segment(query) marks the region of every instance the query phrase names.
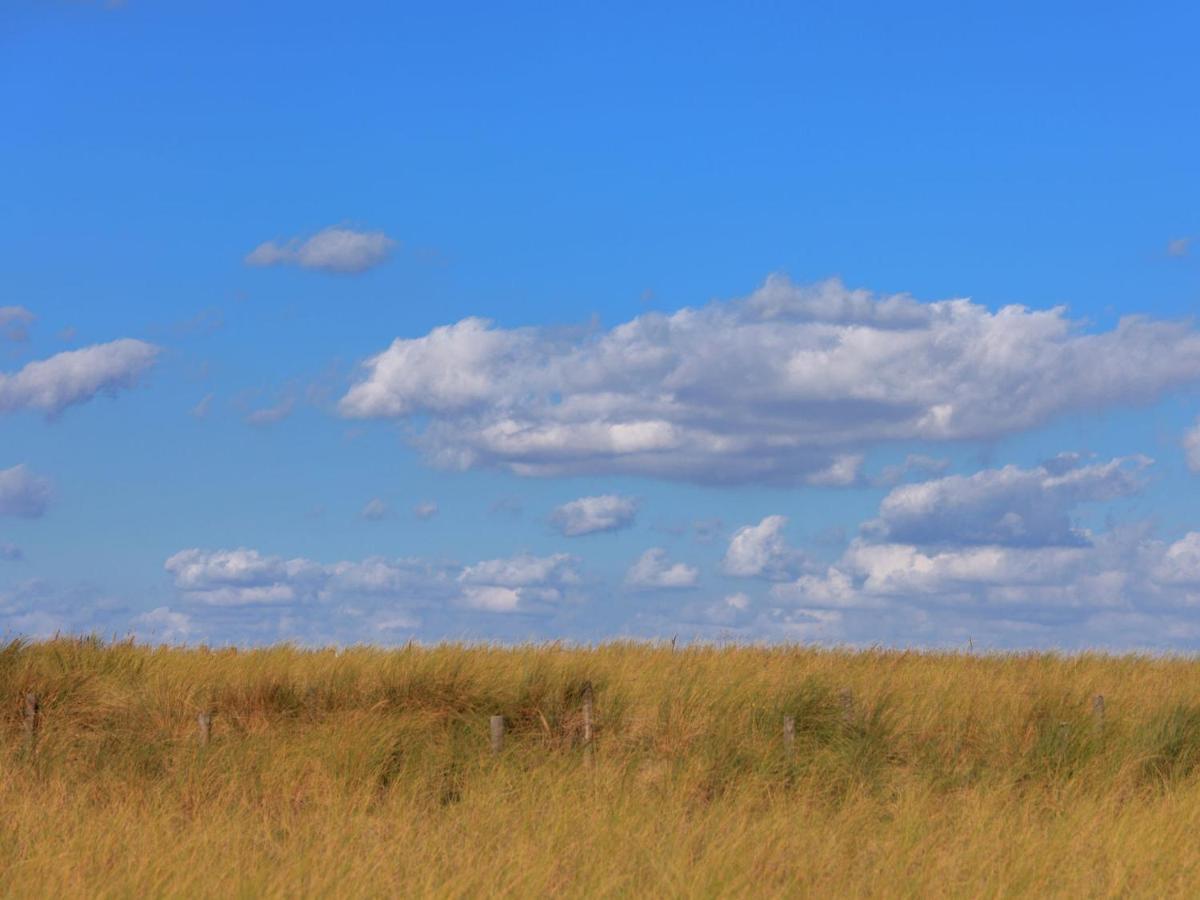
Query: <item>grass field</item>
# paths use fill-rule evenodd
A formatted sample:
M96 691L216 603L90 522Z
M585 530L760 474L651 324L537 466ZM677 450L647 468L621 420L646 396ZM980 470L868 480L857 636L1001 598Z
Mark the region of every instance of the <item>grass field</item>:
M1200 662L1131 656L975 655L609 644L596 648L450 646L310 651L287 647L250 651L156 648L88 639L0 645L0 892L7 896L635 896L1194 896L1200 893ZM583 747L580 699L586 681L594 685L596 733L591 753ZM27 739L21 697L36 690L43 701L34 747ZM509 733L499 756L489 751L489 716L504 714ZM196 714L214 708L211 743L200 746ZM784 715L795 716L795 744L788 753L781 733ZM1105 696L1103 722L1092 711L1096 694Z

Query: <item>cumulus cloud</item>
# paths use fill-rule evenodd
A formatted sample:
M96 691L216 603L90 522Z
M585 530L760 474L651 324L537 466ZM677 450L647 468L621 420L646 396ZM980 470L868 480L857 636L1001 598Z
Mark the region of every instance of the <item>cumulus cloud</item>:
M35 316L27 309L20 306L0 306L0 338L16 342L22 342L28 339L28 327L32 322Z
M487 612L539 612L568 600L582 583L576 558L563 554L541 557L527 554L488 560L465 566L422 559L373 557L362 560L322 564L309 559L266 556L253 549L242 548L234 550L185 549L169 558L164 565L181 595L197 606L220 607L302 606L320 604L349 603L366 598L386 602L389 615L404 615L406 607L453 604Z
M802 554L788 547L783 531L788 521L787 517L780 515L766 516L758 525L749 525L739 528L732 537L722 563L722 569L726 574L744 577L761 577L771 579L782 579L794 576L804 562Z
M463 586L462 603L471 608L494 612L532 611L538 608L559 603L566 597L568 591L581 583L577 558L566 554L556 554L545 558L524 554L515 557L483 561L467 567L457 577Z
M698 571L695 567L682 563L670 563L664 548L650 548L643 553L627 571L625 581L628 586L638 589L682 589L695 587L698 579Z
M562 505L555 509L551 517L552 524L565 536L579 536L597 532L612 531L631 526L635 520L638 504L634 498L611 494L580 498Z
M895 489L881 504L879 514L824 573L806 571L793 580L772 585L769 596L781 609L832 610L842 613L842 634L887 632L920 642L943 642L954 635L986 637L998 644L1105 645L1167 646L1200 639L1200 630L1188 625L1188 611L1200 602L1200 532L1190 532L1169 543L1151 538L1147 526L1119 527L1093 535L1072 525L1069 514L1075 505L1127 495L1140 487L1139 473L1149 462L1137 457L1086 465L1075 455L1064 455L1032 469L1007 467Z
M423 337L401 338L363 363L360 376L338 403L342 416L415 420L419 444L436 464L462 468L496 465L522 475L635 474L708 482L768 481L857 484L862 452L885 442L991 439L1032 428L1066 412L1153 400L1169 390L1200 382L1200 334L1191 324L1131 316L1109 331L1090 332L1059 308L1039 311L1013 305L993 312L966 299L920 302L905 295L881 296L847 288L835 279L806 288L774 275L750 297L664 314L649 312L608 330L502 329L475 317L435 329Z
M262 243L245 257L245 263L254 266L295 265L300 267L342 274L358 274L381 264L389 258L397 242L380 231L371 232L359 231L344 226L330 226L307 238L295 237L281 243L273 240Z
M438 514L439 508L437 503L432 501L424 501L419 503L414 507L413 512L414 516L420 520L426 521L434 517Z
M158 347L135 339L122 339L108 343L60 353L46 359L29 363L13 375L0 373L0 413L36 408L54 417L70 406L84 403L101 393L113 395L120 390L134 387L154 362L160 351Z
M1183 444L1187 466L1193 472L1200 473L1200 418L1198 418L1194 426L1184 434Z
M50 481L33 473L23 464L8 469L0 470L0 516L11 516L25 518L38 518L44 514L52 498L53 489Z
M953 476L895 488L882 500L879 517L864 527L876 539L906 543L995 544L1013 546L1080 545L1088 543L1087 536L1071 524L1070 511L1080 503L1110 500L1134 493L1142 487L1140 473L1151 461L1142 456L1119 458L1101 464L1081 465L1077 456L1063 455L1030 470L1011 466L977 472L969 476Z

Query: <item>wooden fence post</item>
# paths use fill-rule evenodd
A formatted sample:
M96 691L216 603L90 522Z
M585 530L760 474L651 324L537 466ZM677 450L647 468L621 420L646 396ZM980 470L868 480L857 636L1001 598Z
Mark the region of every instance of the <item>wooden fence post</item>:
M207 711L201 711L197 717L199 732L199 742L202 747L207 746L211 740L212 718L212 713Z
M794 751L795 737L795 715L785 715L783 719L783 741L785 750L789 755Z
M36 748L41 716L40 696L34 692L26 692L24 699L24 727L26 734L26 739L29 750L33 752Z
M493 715L490 719L490 729L491 749L493 754L498 754L502 751L504 743L505 721L503 715Z
M1092 708L1093 724L1094 730L1098 733L1103 730L1105 721L1105 700L1103 694L1098 694L1093 697Z

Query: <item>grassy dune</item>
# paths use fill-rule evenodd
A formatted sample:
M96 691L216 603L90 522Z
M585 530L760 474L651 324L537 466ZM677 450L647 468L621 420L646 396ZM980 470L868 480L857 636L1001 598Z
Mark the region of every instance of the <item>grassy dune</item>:
M186 650L84 640L0 644L0 893L13 896L551 895L1194 896L1200 893L1200 662L1140 657L840 652L795 648L680 648L611 643L595 649L415 647L398 651ZM44 705L35 749L27 745L20 699L27 689L40 692ZM594 684L597 733L592 754L581 747L580 691ZM508 742L499 757L489 752L488 717L498 712L508 719ZM196 717L205 708L216 709L211 744L198 745ZM795 747L787 754L782 740L782 717L796 716ZM1102 726L1091 711L1096 693L1106 698Z

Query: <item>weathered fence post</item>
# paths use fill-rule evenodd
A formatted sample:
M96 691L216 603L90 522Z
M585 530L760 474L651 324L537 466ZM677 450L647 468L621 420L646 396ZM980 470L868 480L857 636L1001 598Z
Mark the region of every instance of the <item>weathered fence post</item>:
M211 712L207 711L201 711L197 717L199 733L199 742L202 747L208 745L211 738L212 720L213 716Z
M591 753L593 738L593 687L591 681L586 681L583 686L582 693L583 739L585 750Z
M504 743L505 721L503 715L493 715L490 719L490 729L491 749L493 754L498 754L502 751Z
M1098 733L1102 732L1105 724L1105 700L1103 694L1098 694L1093 697L1092 708L1093 724L1094 730Z
M26 734L26 741L29 749L32 753L36 748L41 715L41 706L39 694L32 692L26 692L24 699L24 727Z
M855 718L854 697L852 690L848 688L844 688L840 693L840 701L842 712L843 723L847 726L853 726Z
M794 715L785 715L783 719L783 742L785 751L790 755L794 751L795 737L795 726L796 724Z

